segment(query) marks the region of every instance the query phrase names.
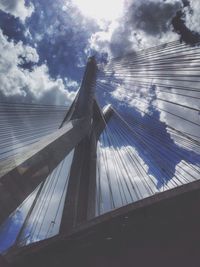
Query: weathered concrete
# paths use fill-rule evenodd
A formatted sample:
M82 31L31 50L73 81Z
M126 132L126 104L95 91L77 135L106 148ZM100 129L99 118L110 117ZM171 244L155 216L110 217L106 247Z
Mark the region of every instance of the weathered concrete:
M25 199L52 171L69 152L84 138L90 129L91 123L87 118L80 119L68 122L65 126L53 133L42 139L38 142L30 146L21 154L16 155L12 160L0 161L0 224L25 200Z

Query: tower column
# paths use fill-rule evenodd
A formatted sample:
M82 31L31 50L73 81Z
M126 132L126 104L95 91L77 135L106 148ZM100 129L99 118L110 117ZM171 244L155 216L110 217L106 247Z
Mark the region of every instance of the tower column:
M60 234L63 235L70 233L71 230L79 224L95 216L96 196L96 158L97 142L100 134L106 126L106 120L110 118L111 109L106 110L105 114L103 114L96 101L94 95L94 91L96 76L96 64L94 59L90 59L88 63L80 89L79 93L65 118L63 125L64 125L65 121L78 118L83 115L90 120L91 126L86 137L75 147L73 160L71 166L69 180L60 228Z

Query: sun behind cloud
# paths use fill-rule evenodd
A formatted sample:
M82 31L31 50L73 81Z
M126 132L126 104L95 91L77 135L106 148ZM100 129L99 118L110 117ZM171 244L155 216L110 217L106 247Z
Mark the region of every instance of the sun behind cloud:
M84 16L92 18L98 20L114 21L115 20L122 14L124 3L126 1L122 0L92 0L94 1L88 0L73 0L72 2L76 5Z

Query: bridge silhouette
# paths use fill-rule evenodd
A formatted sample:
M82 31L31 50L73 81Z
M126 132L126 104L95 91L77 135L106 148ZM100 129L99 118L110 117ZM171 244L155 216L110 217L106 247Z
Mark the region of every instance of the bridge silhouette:
M0 135L1 139L0 150L0 221L1 225L0 244L2 255L0 259L1 266L77 266L147 266L197 266L199 261L200 219L199 211L200 195L200 147L199 122L200 110L199 102L200 96L200 48L198 44L191 46L175 41L108 60L97 63L94 57L89 58L79 91L70 107L27 103L0 102Z

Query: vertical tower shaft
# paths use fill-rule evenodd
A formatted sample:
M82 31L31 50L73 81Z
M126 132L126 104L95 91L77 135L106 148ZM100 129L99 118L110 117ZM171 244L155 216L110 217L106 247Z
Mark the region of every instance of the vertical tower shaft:
M86 220L87 220L88 206L88 200L90 184L90 174L91 164L90 160L92 151L94 151L93 144L94 143L91 139L93 126L93 117L94 95L94 89L96 78L96 74L97 68L96 63L93 57L88 60L88 61L82 82L79 92L76 97L61 126L62 127L67 121L77 119L83 117L88 118L88 122L90 125L90 129L87 136L75 147L73 159L71 167L67 191L66 196L61 223L60 230L60 234L65 234L68 232L80 222ZM90 190L95 190L94 188Z
M73 159L71 167L68 185L60 229L60 234L67 234L77 225L95 216L96 183L96 158L97 142L100 134L103 130L106 124L105 118L110 119L111 109L107 109L106 114L102 113L94 97L94 91L96 76L96 71L97 69L95 59L91 58L88 63L86 69L82 83L78 94L63 122L79 118L82 116L87 117L90 124L90 129L87 136L75 147Z

